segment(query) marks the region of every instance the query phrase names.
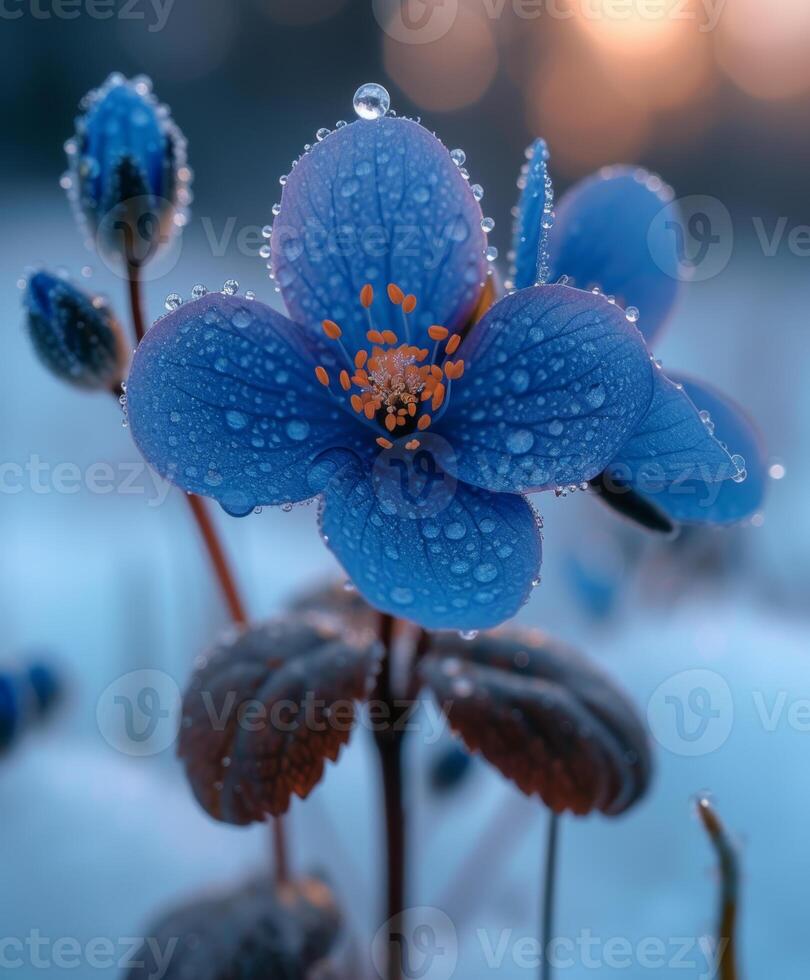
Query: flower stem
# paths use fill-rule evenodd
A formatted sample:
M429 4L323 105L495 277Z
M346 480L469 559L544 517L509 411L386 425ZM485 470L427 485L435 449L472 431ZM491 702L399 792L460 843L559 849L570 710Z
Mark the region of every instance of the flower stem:
M186 498L198 527L221 591L233 622L241 627L247 625L248 620L242 599L220 540L203 499L193 494L187 494Z
M722 883L718 919L717 951L720 980L737 980L737 971L735 945L736 921L738 904L739 872L737 854L726 830L711 803L706 797L701 797L697 803L697 811L715 849L719 860Z
M405 818L403 800L402 757L403 737L399 722L405 709L395 704L392 680L392 657L395 620L387 613L380 616L379 633L385 652L376 692L377 698L385 704L388 710L386 726L375 731L375 741L380 761L384 802L386 835L386 902L384 914L389 933L387 947L388 953L387 980L402 980L402 951L399 946L404 932L400 918L405 905L406 851Z
M205 502L202 498L193 494L184 494L200 533L223 598L233 623L244 628L248 623L248 618L243 600L224 549ZM127 261L127 275L131 318L136 339L139 344L146 332L141 289L140 267L137 262ZM272 820L272 838L276 884L281 885L289 880L288 850L283 819L279 817Z
M544 878L541 917L541 957L540 980L550 980L552 973L552 967L550 957L550 949L554 936L554 915L558 848L559 826L560 819L557 813L550 811L549 816L544 863Z
M138 263L130 260L127 264L127 274L130 306L133 326L138 345L146 334L146 327L142 303L140 272L140 267Z

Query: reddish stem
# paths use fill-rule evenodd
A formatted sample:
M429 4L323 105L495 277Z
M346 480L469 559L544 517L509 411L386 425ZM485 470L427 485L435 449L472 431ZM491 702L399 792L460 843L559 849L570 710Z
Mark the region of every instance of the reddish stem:
M199 530L213 570L231 619L237 626L247 627L248 619L244 604L229 562L204 500L193 494L185 494L186 499ZM133 327L138 344L143 340L146 331L141 292L140 265L130 260L127 264L129 298ZM276 885L285 884L289 879L288 851L284 826L282 818L274 818L272 822L272 837Z

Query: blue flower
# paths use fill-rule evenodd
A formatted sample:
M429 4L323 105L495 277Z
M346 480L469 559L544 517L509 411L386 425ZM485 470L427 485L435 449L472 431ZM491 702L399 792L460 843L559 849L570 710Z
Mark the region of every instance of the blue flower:
M66 144L69 169L63 180L80 221L104 256L115 256L136 265L143 265L172 234L187 222L186 208L191 198L189 187L191 174L186 164L186 141L164 106L160 105L151 90L151 82L143 77L128 80L114 72L102 86L86 95L81 104L82 113L76 120L76 134Z
M515 224L513 280L518 286L542 279L560 279L609 296L639 327L649 346L656 342L676 306L685 272L679 260L677 231L680 221L673 192L660 178L639 168L607 167L573 187L561 198L553 220L549 217L550 182L547 171L548 152L541 140L526 151L529 159L519 184L522 188ZM710 386L672 372L667 375L655 361L654 395L645 414L605 471L593 481L605 502L650 527L666 531L678 524L732 524L750 517L762 507L766 481L766 458L759 433L740 407Z
M36 352L43 364L60 379L82 388L100 390L117 390L124 375L127 353L121 329L104 300L87 294L62 277L40 270L28 279L23 297L27 327Z
M336 129L304 154L286 179L271 239L273 271L291 319L257 301L217 292L180 307L156 323L137 351L128 382L128 411L133 436L148 461L165 477L189 491L214 497L232 514L245 514L259 504L292 504L320 495L322 535L362 595L375 607L431 628L470 631L495 626L516 613L537 581L541 558L540 522L524 494L591 480L606 469L646 418L659 381L642 336L623 310L607 298L563 285L532 285L510 293L483 312L488 291L486 221L458 158L417 122L388 115Z

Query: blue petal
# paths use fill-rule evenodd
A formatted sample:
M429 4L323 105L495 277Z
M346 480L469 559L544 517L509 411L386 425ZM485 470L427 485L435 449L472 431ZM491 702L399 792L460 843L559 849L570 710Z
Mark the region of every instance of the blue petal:
M548 170L548 149L545 140L537 139L527 151L528 161L522 170L519 185L521 189L513 231L514 264L512 270L512 279L515 287L521 289L538 283L547 282L549 277L548 243L553 211L553 189Z
M281 209L272 229L273 270L293 319L319 328L325 318L340 323L352 351L366 346L367 318L358 298L362 285L369 283L376 289L372 313L377 330L391 329L403 336L402 311L388 303L386 287L391 282L417 297L418 304L412 320L411 341L427 345L427 327L438 323L451 329L465 323L474 308L485 278L485 236L481 228L481 210L469 187L442 144L422 126L406 119L386 117L372 121L361 120L334 132L307 152L290 173L283 191Z
M494 490L522 492L580 483L596 475L613 459L647 409L652 396L653 368L642 337L621 311L602 297L557 284L521 290L500 300L470 332L459 351L467 366L465 376L452 384L447 411L434 427L453 447L444 464L462 480Z
M669 205L673 221L677 216L671 190L657 177L637 168L615 167L605 169L577 184L562 197L557 207L555 223L550 236L551 281L565 275L573 278L576 285L584 289L598 286L624 307L633 306L640 310L639 327L649 344L659 334L673 308L678 295L681 275L677 246L678 240L671 223L661 212Z
M83 175L82 190L86 203L91 203L104 214L121 201L119 182L120 169L126 160L142 183L136 194L152 194L158 197L171 197L171 188L167 187L167 171L165 166L171 147L158 115L155 99L138 91L133 83L121 79L114 82L109 81L99 91L89 95L90 107L77 123L81 142L78 163L78 174Z
M43 364L60 379L84 388L114 390L121 384L128 355L121 329L107 305L81 290L65 279L40 269L28 280L23 300L27 313L27 326L34 347Z
M638 491L653 495L665 491L667 485L694 479L707 484L723 482L737 474L738 467L732 463L731 455L713 434L712 422L708 418L704 421L685 389L667 378L660 369L654 372L654 394L648 410L614 460L606 469L606 475L616 482L631 486Z
M476 630L494 627L515 614L524 603L540 570L541 538L536 515L527 501L518 495L494 494L453 481L447 474L428 466L427 491L418 478L419 460L404 481L401 467L391 466L386 453L382 453L372 468L359 462L342 468L325 489L321 527L328 544L365 599L376 608L432 629Z
M312 481L313 463L324 450L370 443L374 437L315 379L313 350L300 328L260 302L215 293L187 304L155 323L135 353L127 388L127 409L133 436L144 457L161 475L184 489L216 499L232 514L246 514L256 505L299 501L310 498L319 488Z
M742 409L730 399L706 383L673 374L673 380L682 384L687 394L697 408L708 414L716 436L733 456L740 455L744 461L745 477L740 483L731 478L719 483L707 483L705 479L692 479L680 481L667 487L664 492L643 494L653 505L677 523L724 525L739 523L759 511L763 504L767 479L767 463L762 439L754 425Z

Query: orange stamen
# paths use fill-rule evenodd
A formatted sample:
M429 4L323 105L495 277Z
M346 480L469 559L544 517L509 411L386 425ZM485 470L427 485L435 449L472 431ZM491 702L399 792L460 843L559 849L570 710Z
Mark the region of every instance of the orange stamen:
M363 402L361 397L357 394L353 394L350 399L352 407L357 413L361 413L363 410Z
M393 431L397 424L397 420L395 414L388 414L385 419L385 425L389 432Z
M417 427L421 432L430 426L432 420L430 415L426 414L419 418L417 423Z
M366 335L369 342L375 344L381 344L385 342L383 336L379 331L373 330L369 330Z
M445 351L449 356L455 353L459 346L462 338L460 334L454 334L449 339L445 347Z
M378 437L375 442L384 449L391 449L394 444L387 439L383 437Z
M455 380L461 378L464 372L464 360L459 360L455 362L447 362L445 365L445 373L448 379Z
M338 340L342 335L342 331L338 324L331 320L326 319L322 324L324 332L329 339Z
M449 332L445 327L437 325L433 325L428 328L428 336L435 341L441 341L448 337Z
M405 295L398 285L391 283L387 287L387 294L392 304L397 305L401 305L405 299Z
M383 340L386 344L393 345L397 343L398 339L396 335L393 331L389 330L382 331L382 336Z
M408 294L405 298L402 305L403 311L407 314L412 313L416 307L417 303L416 295Z
M419 447L421 443L418 439L412 439L407 442L404 449L413 451Z
M368 352L365 350L359 350L355 356L355 360L354 361L355 365L358 369L362 369L364 366L368 357Z
M360 301L362 306L367 309L372 305L374 294L373 287L369 284L365 284L360 291Z
M323 385L327 387L329 386L330 382L329 376L326 370L321 366L317 366L315 369L315 374L318 381Z
M351 382L347 370L342 370L340 374L340 383L344 391L348 391L351 386Z
M432 400L432 409L435 413L439 409L443 402L446 390L444 384L440 382L437 385L433 393Z

